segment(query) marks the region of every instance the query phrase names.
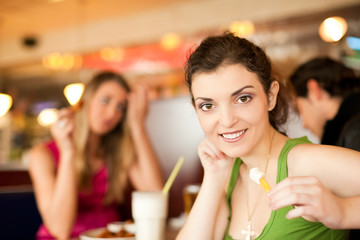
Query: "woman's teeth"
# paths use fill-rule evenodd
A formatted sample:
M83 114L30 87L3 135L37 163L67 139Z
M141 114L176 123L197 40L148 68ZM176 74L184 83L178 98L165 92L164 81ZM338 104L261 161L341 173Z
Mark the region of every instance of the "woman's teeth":
M229 139L233 139L237 138L245 132L245 130L242 130L244 131L228 134L221 134L224 138Z

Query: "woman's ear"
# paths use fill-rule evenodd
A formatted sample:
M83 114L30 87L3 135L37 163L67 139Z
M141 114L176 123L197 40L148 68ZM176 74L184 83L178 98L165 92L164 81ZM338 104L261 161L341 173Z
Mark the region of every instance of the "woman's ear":
M279 83L277 81L273 81L271 84L270 89L268 96L268 111L272 111L275 107L276 106L277 98L280 87Z

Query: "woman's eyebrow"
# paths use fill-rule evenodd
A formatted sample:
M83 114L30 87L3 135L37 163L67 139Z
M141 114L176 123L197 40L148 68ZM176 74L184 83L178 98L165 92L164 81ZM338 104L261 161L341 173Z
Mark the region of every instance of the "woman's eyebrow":
M245 86L237 90L231 94L232 97L237 95L243 91L244 90L248 88L254 88L254 87L250 85L246 85L248 86Z
M246 85L248 86L245 86L237 90L231 94L232 97L237 95L243 91L244 90L248 88L254 88L254 86L250 85ZM194 99L196 100L194 101L199 100L201 100L210 102L214 100L213 99L204 97L198 97Z
M209 102L214 100L210 99L212 98L198 97L194 99L196 100L194 101L199 100L201 100Z

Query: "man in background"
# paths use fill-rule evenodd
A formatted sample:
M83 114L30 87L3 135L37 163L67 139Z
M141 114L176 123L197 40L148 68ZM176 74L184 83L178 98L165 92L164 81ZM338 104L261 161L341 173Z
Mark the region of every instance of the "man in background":
M299 66L290 77L290 81L296 94L296 101L298 110L303 122L304 127L309 129L313 133L320 139L322 144L335 145L344 147L360 151L360 79L356 77L354 71L343 64L328 57L322 58L315 58Z
M298 111L303 122L304 128L307 128L319 138L322 144L334 145L349 148L355 150L360 151L360 79L356 77L354 71L343 64L328 57L322 58L315 58L299 66L289 78L295 92ZM360 239L360 230L350 230L350 240Z

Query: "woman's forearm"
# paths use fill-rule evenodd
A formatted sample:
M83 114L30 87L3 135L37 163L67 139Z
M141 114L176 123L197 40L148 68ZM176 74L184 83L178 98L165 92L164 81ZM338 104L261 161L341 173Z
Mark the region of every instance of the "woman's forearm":
M70 236L77 213L77 189L76 176L74 164L72 156L61 156L58 170L55 182L54 189L52 193L51 199L49 203L46 208L44 218L44 222L47 228L55 238L56 237L60 239L65 239Z
M224 211L224 209L219 209L226 205L225 202L225 192L224 190L225 182L216 178L207 178L206 173L201 188L194 204L184 226L179 233L176 239L179 240L212 240L216 239L216 235L220 232L224 232L225 230L226 222L225 224L226 218L222 219L218 219L219 211ZM218 229L223 227L224 229ZM224 215L223 213L219 215Z
M340 222L339 227L341 229L360 229L360 214L359 216L360 210L360 196L355 196L357 197L344 198L342 201L343 214L342 219Z
M140 190L160 190L163 186L164 180L160 163L157 157L147 132L145 126L139 126L132 129L132 136L134 141L137 160L137 164L139 173L137 176L141 176L142 180L141 186L138 186Z

